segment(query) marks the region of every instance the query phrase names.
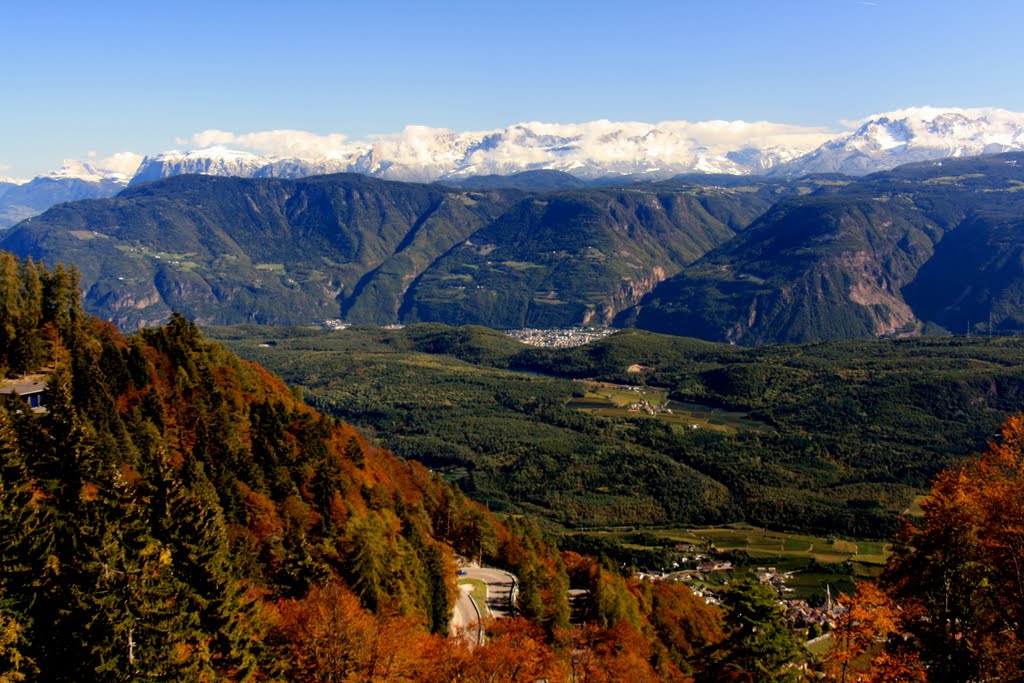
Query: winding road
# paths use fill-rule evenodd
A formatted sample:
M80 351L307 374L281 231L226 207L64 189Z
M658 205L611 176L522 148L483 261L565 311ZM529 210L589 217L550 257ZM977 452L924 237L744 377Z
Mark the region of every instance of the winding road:
M514 575L504 570L480 567L465 567L463 577L483 581L487 587L486 614L480 614L471 596L472 586L460 586L460 591L455 604L451 621L451 633L456 634L461 628L472 643L482 644L484 639L483 625L480 618L485 621L489 618L503 618L511 616L513 611L512 600L518 582Z

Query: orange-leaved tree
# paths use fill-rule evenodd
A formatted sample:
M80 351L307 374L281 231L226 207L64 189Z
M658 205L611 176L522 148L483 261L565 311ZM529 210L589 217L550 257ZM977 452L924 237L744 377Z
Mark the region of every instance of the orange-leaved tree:
M890 593L903 604L920 610L920 616L909 625L933 680L1024 680L1024 414L1011 417L1003 427L1001 440L960 467L946 471L937 478L930 497L921 505L925 515L919 523L908 522L896 545L894 556L884 578Z
M846 609L839 617L835 630L831 633L831 647L824 661L825 680L843 683L851 682L878 683L917 683L925 681L925 669L916 654L905 647L902 636L907 623L913 616L913 612L903 609L886 593L872 582L858 582L855 595L840 597L839 602Z

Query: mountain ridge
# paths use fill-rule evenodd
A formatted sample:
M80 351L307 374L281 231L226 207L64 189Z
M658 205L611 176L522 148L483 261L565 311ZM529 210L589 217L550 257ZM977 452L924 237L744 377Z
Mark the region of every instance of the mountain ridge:
M559 170L587 180L610 175L643 175L657 179L683 173L775 174L788 175L829 172L861 175L920 160L1024 150L1024 115L995 108L916 107L865 117L852 131L835 133L818 129L763 122L726 121L649 123L596 121L582 124L521 123L493 131L461 132L412 125L397 135L339 146L323 157L259 156L218 146L184 152L172 151L145 158L133 183L185 172L207 172L258 177L285 177L345 171L409 181L449 180L484 175L504 175L533 170Z
M764 180L739 189L678 182L537 192L508 189L478 190L381 180L353 173L297 179L248 179L185 175L130 187L114 198L60 205L11 229L1 240L7 250L36 259L77 263L89 308L129 329L160 322L173 310L181 310L205 324L258 321L273 324L308 324L342 316L351 322L390 323L433 318L433 310L454 291L461 295L444 305L462 307L461 316L500 327L516 327L526 320L561 325L606 321L650 290L656 283L729 238L796 185ZM480 280L467 290L464 280L478 272ZM486 317L474 302L489 302Z
M1024 150L1024 115L995 108L956 108L916 107L875 115L847 123L855 129L846 132L760 121L666 121L658 123L595 121L580 124L520 123L501 129L464 132L410 125L399 133L349 143L337 135L321 137L295 131L274 131L238 136L221 131L208 131L193 136L194 149L172 150L146 156L123 152L106 160L66 161L64 168L28 181L0 182L0 230L69 198L97 198L113 196L123 187L181 174L289 178L348 172L401 181L463 184L476 177L511 176L524 172L559 171L587 183L629 178L659 180L682 174L773 175L787 177L818 173L866 174L914 161Z

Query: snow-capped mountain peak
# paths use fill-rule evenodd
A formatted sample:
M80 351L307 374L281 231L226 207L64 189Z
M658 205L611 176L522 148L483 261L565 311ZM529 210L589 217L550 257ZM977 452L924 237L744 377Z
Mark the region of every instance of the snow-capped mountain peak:
M859 174L892 168L900 164L948 157L996 153L1024 149L1024 114L993 108L953 108L917 107L880 114L849 123L856 126L856 130L838 136L807 155L781 167L778 171L787 173L832 172Z
M878 114L844 123L850 130L839 133L820 128L771 123L717 120L700 122L664 121L660 123L597 121L563 124L531 121L491 130L458 132L448 129L412 125L395 134L374 136L364 142L354 142L339 134L321 136L294 130L265 131L238 135L224 131L205 131L191 137L198 149L172 150L144 158L131 182L137 183L185 173L248 177L296 177L335 172L353 172L397 180L424 181L545 169L559 170L584 178L618 175L641 175L658 179L682 173L793 174L832 172L863 174L921 160L1024 149L1024 114L993 108L916 107ZM99 168L94 162L69 162L50 178L115 179L124 182L124 176ZM138 159L122 152L119 168L134 166Z
M581 124L519 123L503 129L462 132L422 126L408 126L399 133L375 137L364 143L339 142L316 158L283 158L234 152L223 147L168 152L145 159L133 182L141 182L179 173L196 173L254 176L308 175L312 173L347 171L400 180L428 181L480 174L506 174L539 169L561 170L583 177L637 174L661 177L687 172L742 173L760 172L812 150L831 136L825 130L763 122L723 121L700 122L670 121L656 124L600 120ZM261 134L237 136L217 130L215 135L196 135L196 139L234 139L240 142L270 136ZM294 131L282 131L280 135L295 135Z
M343 157L339 159L333 153L330 157L319 159L300 159L258 155L248 151L237 150L218 145L195 150L172 150L144 159L132 180L132 184L150 181L174 175L189 174L244 177L297 177L348 170L351 164L350 159Z
M127 184L129 178L126 174L114 171L98 168L92 162L70 159L66 159L60 169L40 177L58 180L79 180L94 183L100 183L106 181L113 181Z

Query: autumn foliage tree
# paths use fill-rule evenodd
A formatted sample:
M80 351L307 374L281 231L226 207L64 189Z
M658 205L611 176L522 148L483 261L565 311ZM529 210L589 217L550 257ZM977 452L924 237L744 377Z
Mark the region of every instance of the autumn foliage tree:
M929 498L921 505L925 515L919 524L909 524L901 536L885 579L892 595L902 603L920 610L920 617L909 625L933 680L950 681L991 680L1021 680L1024 676L1024 415L1011 417L1002 428L1002 438L982 455L938 476Z
M281 672L288 680L330 683L346 681L418 681L422 643L427 640L427 633L419 628L415 619L389 611L376 614L366 609L355 594L338 581L332 581L322 587L314 587L304 598L281 601L278 605L273 639L280 651Z
M841 597L838 601L845 609L831 635L831 648L824 660L825 680L840 683L923 683L926 679L924 666L903 640L902 635L914 613L897 605L894 599L873 583L859 581L855 595Z

